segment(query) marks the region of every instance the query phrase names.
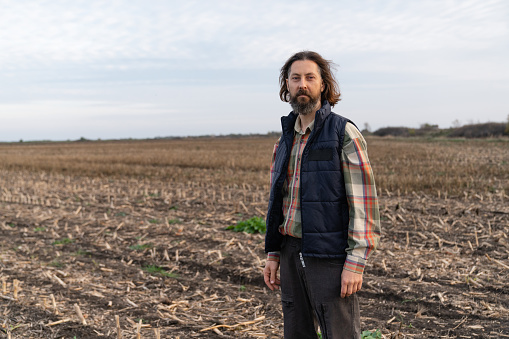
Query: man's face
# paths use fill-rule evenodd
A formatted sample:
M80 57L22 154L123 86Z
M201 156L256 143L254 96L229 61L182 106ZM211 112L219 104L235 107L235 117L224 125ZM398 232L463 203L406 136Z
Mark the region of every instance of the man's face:
M286 81L288 89L290 93L290 103L295 112L296 113L305 115L311 113L313 113L321 107L321 93L324 89L324 85L321 77L319 68L317 64L310 60L297 60L291 65L288 79Z

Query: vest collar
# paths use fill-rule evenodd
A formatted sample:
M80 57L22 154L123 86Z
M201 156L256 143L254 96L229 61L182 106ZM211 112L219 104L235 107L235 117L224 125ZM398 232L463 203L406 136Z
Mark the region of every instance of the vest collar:
M321 129L326 118L330 115L331 111L331 107L328 101L324 100L320 109L315 113L314 128L317 130Z

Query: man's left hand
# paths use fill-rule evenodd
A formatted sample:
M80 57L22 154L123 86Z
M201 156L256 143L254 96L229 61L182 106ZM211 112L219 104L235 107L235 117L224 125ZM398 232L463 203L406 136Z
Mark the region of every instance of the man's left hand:
M341 298L347 297L355 293L361 289L362 283L362 274L356 273L343 269L341 277Z

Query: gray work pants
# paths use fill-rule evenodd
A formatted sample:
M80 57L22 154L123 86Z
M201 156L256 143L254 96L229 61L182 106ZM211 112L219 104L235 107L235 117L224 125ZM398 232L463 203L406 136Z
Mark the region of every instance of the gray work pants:
M344 298L340 298L341 286L341 275L343 268L344 260L300 257L301 239L285 236L282 246L280 257L280 270L282 306L284 317L284 339L317 339L317 326L319 324L323 339L338 339L342 338L355 339L360 339L360 317L358 299L356 294Z

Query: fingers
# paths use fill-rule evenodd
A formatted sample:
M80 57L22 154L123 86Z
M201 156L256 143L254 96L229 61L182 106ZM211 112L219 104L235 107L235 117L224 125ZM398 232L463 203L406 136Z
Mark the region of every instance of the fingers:
M357 292L361 289L362 285L362 274L355 273L347 270L343 270L341 278L342 279L341 284L341 291L340 296L343 298L347 297Z
M280 281L277 277L277 272L279 267L279 263L275 261L267 261L264 270L264 281L268 287L272 290L279 289Z
M347 294L347 284L343 282L342 281L341 288L341 295L340 293L341 298L345 298Z
M270 288L268 289L274 290L275 287L274 286L271 282L270 279L270 269L269 271L266 267L264 270L264 278L265 284Z
M341 297L344 298L349 296L356 292L356 286L352 283L343 283L341 289Z
M270 278L270 282L272 285L276 285L277 279L278 281L277 276L277 270L271 270Z

